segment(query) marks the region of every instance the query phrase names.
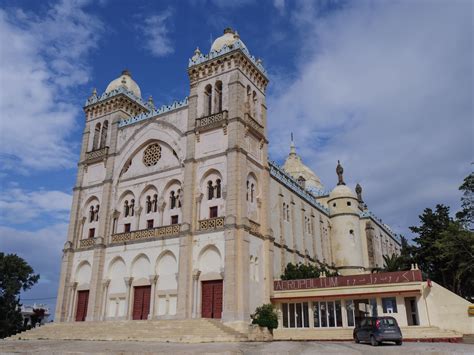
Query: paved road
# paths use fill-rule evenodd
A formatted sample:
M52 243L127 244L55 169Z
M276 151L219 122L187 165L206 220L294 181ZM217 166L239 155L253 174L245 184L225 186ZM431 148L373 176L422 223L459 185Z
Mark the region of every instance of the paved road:
M247 354L286 354L381 354L385 355L392 354L474 354L474 345L468 344L433 343L405 343L401 346L389 345L383 345L379 347L371 347L370 345L347 342L291 342L283 341L267 343L243 343L222 343L188 344L147 342L122 342L100 341L62 341L42 340L4 341L0 340L0 354L32 353L37 354L133 354Z

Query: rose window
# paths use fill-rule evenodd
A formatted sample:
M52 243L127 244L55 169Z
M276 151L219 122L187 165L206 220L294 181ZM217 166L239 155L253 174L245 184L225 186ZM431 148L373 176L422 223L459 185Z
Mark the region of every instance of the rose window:
M155 166L161 157L161 146L157 143L155 143L150 145L145 149L143 156L143 161L146 166Z

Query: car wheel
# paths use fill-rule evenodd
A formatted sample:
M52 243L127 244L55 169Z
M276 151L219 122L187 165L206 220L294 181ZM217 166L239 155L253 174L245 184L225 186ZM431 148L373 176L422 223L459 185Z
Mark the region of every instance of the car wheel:
M402 340L397 341L395 342L397 346L398 344L398 346L402 345Z
M376 338L372 335L370 338L371 345L374 346L378 346L379 344L379 342L375 339Z
M357 335L355 335L354 338L355 343L359 344L360 342L360 341Z

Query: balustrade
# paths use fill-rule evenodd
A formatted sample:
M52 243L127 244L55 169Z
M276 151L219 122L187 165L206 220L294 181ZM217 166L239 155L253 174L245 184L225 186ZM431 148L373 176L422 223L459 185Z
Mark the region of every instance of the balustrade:
M199 221L199 230L204 231L211 230L220 229L224 227L224 217L214 217L216 218L212 218Z
M116 243L128 241L147 239L157 237L162 237L173 236L179 234L180 230L181 224L175 224L171 225L153 228L134 231L130 232L120 233L114 234L111 239L112 243Z
M104 148L97 149L86 153L85 160L88 162L94 160L98 160L102 159L107 156L109 147L102 147Z
M227 117L228 112L224 110L224 111L204 117L196 119L196 130L200 130L205 129L216 127L227 123Z

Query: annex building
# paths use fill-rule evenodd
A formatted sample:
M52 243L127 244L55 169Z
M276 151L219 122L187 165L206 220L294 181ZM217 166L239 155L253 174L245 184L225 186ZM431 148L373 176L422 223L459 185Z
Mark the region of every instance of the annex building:
M268 78L261 61L253 56L235 31L226 28L223 35L215 40L207 54L197 49L188 64L189 96L170 105L156 106L151 98L142 98L140 88L127 69L100 94L95 90L85 103L85 125L67 239L64 250L55 318L55 322L192 319L215 318L236 329L244 330L257 306L272 302L279 308L280 326L274 336L311 338L307 329L352 327L356 318L371 314L394 314L402 325L432 325L426 305L426 287L418 270L374 281L372 269L383 266L383 256L400 252L400 242L387 226L368 209L362 198L362 188L358 185L354 190L344 183L342 165L337 163L335 178L324 185L313 171L303 164L292 141L287 159L282 167L268 158L267 110L265 96ZM336 268L341 276L300 282L278 281L288 262L297 263L323 262Z

